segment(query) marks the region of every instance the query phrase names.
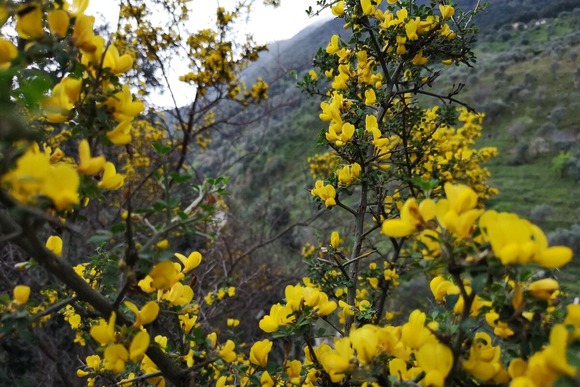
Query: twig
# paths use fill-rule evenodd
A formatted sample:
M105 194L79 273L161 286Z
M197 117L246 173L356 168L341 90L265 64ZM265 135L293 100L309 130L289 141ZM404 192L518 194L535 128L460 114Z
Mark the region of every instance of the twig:
M344 332L338 328L331 322L330 322L326 316L322 317L323 322L324 321L337 331L340 335L344 337Z
M31 317L31 319L33 322L47 315L53 314L52 313L60 310L66 306L76 301L78 298L76 295L75 297L71 297L63 300L57 303L52 305L44 310L38 313Z
M374 250L369 252L368 252L361 255L348 261L343 264L345 267L351 264L369 256L378 251Z

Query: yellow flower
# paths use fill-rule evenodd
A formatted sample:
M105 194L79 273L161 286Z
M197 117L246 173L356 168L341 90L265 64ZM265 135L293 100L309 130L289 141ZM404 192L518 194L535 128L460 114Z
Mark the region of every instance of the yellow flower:
M24 285L17 285L13 290L13 297L14 301L17 305L21 305L26 304L29 298L31 289L28 286Z
M406 201L401 210L401 214L400 219L390 219L383 222L382 227L382 233L390 237L406 237L416 232L419 226L435 218L436 210L436 206L434 201L430 199L424 199L418 206L415 198L411 198Z
M142 289L141 290L147 293L150 293L156 290L152 285L153 283L153 278L148 275L138 282L138 286Z
M324 369L329 375L333 383L337 383L344 378L346 372L351 369L351 363L354 358L354 353L351 347L351 343L349 338L343 338L335 341L335 349L333 350L327 346L320 346L315 352Z
M202 258L201 254L199 252L195 251L196 252L193 252L187 257L181 254L177 253L174 254L181 262L183 265L183 273L187 273L194 269L198 267L201 262Z
M89 368L93 369L93 370L98 372L100 370L101 362L101 358L97 355L86 356L85 362Z
M45 180L42 189L44 195L51 199L58 210L68 209L80 202L78 191L80 183L80 179L74 168L68 164L61 163L50 169L48 175Z
M97 45L95 43L95 37L93 29L93 26L95 19L93 16L79 15L76 18L75 25L72 36L72 39L75 45L75 46L88 53L93 53L97 49Z
M358 360L364 364L369 364L380 351L379 340L380 329L373 325L367 324L360 328L351 330L349 337L351 344L356 351Z
M227 326L230 327L237 327L240 323L241 322L237 319L233 319L229 318L227 320Z
M336 145L340 147L344 146L353 136L355 131L355 127L349 123L344 123L340 129L340 135L336 132L335 128L331 126L325 136L328 141L335 142Z
M65 36L69 26L70 20L68 13L63 10L53 10L48 13L47 17L49 28L52 34L59 38L63 38Z
M338 246L340 242L340 237L338 232L333 232L331 235L331 246L336 249Z
M141 360L148 348L150 344L150 336L147 331L139 331L132 341L129 350L131 362L132 361L136 363Z
M321 200L325 201L326 207L330 207L336 205L336 192L335 188L331 185L327 185L325 186L323 181L319 180L315 183L315 188L310 191L313 196L318 196Z
M123 85L122 91L116 93L105 102L105 106L112 111L113 117L117 122L130 121L140 114L144 109L143 101L137 100L133 101L128 85Z
M73 17L77 17L82 14L84 13L84 12L87 8L89 4L89 0L73 0L72 5L72 6L69 11L69 12ZM65 3L66 6L68 6L68 3Z
M497 312L493 311L489 311L491 312L486 313L485 318L487 322L490 326L494 328L494 334L501 337L505 339L513 335L514 331L510 328L509 329L508 323L499 320L500 316Z
M182 328L184 332L189 333L197 321L197 316L195 315L194 314L191 318L188 313L184 314L180 314L179 317L180 323Z
M374 105L376 101L376 95L374 89L369 89L365 91L365 105L370 106Z
M127 72L132 67L133 63L133 58L129 54L125 54L120 57L117 47L113 44L111 44L106 51L105 56L103 63L103 68L109 68L112 73L118 75Z
M389 375L393 376L402 381L407 380L411 380L418 376L421 372L421 369L418 367L413 367L407 371L407 363L403 360L399 358L394 358L389 361Z
M471 374L481 380L486 381L491 379L502 369L502 365L500 361L501 351L500 347L493 347L491 337L486 333L480 332L475 335L470 351L470 355L468 360L463 362L463 368Z
M0 38L0 70L7 69L10 65L11 61L17 58L18 54L18 50L17 49L12 42L5 39Z
M60 257L62 253L63 242L61 238L57 236L51 236L47 239L46 244L46 246L48 250L52 251L56 256Z
M132 127L131 125L131 121L124 121L120 123L111 131L106 132L106 136L113 144L118 145L126 145L130 143L132 139L130 132Z
M273 379L271 378L270 374L266 371L265 370L260 379L260 381L261 387L274 387L275 384Z
M334 15L339 17L344 15L345 11L345 2L343 1L339 1L334 5L333 5L331 9L333 14Z
M371 15L375 13L375 7L372 5L371 0L361 0L361 2L360 2L363 12L364 15Z
M155 246L161 250L166 250L168 248L169 244L168 240L166 239L164 239L160 241Z
M329 54L334 54L338 52L339 50L338 39L338 35L333 35L330 42L327 47L325 51Z
M446 278L439 276L434 278L430 283L430 288L435 298L439 302L443 302L445 296L449 294L448 292L449 288L458 287L451 282L444 279ZM454 292L453 294L458 294L458 292Z
M483 237L489 241L496 257L505 265L521 263L525 264L533 262L547 268L559 268L570 262L573 257L573 252L569 247L561 246L548 247L548 241L544 233L540 228L526 220L519 218L516 214L508 213L501 213L492 210L484 212L479 223Z
M513 379L512 380L509 386L512 387L538 387L534 382L534 381L529 378L525 376L520 376Z
M412 41L418 40L418 29L420 21L419 22L415 19L412 19L407 22L405 26L407 38Z
M410 314L408 323L404 324L401 331L401 340L404 344L412 349L420 349L423 345L432 334L430 330L425 326L426 314L418 310L415 310Z
M295 286L289 285L285 288L285 292L287 303L287 307L294 311L298 310L303 305L314 307L318 315L328 315L334 311L337 306L334 301L330 302L327 295L323 292L311 287L303 287L299 284Z
M151 286L155 289L170 289L177 280L176 278L178 273L174 264L170 261L164 261L154 265L149 275L152 279L152 283Z
M545 350L545 356L546 362L549 368L560 375L565 375L569 377L575 377L577 369L568 363L566 353L569 333L565 325L561 324L553 325L550 335L550 345Z
M132 372L130 372L127 377L128 378L124 378L118 383L121 385L127 387L133 387L133 382L132 384L131 380L135 379L135 374Z
M134 327L139 328L152 322L158 317L159 311L159 305L155 301L151 301L145 304L141 310L133 303L129 301L125 301L124 303L130 311L134 313L135 317Z
M51 96L42 100L42 106L48 121L52 123L61 123L66 121L69 117L69 113L78 102L82 88L82 79L78 79L70 77L65 77L54 87L51 93Z
M87 140L82 140L79 145L79 163L78 170L81 174L88 175L93 175L100 172L105 166L106 162L104 156L91 157L91 153L90 146Z
M277 331L280 325L285 325L285 324L294 320L293 316L289 318L288 316L292 314L292 310L289 308L278 303L273 305L272 306L269 315L265 315L259 322L259 326L264 332L271 333Z
M422 56L423 54L423 50L420 50L415 56L412 60L412 64L420 66L426 64L428 60L427 58Z
M104 365L105 369L111 371L115 374L118 374L125 371L126 365L125 364L129 357L129 354L127 350L123 345L119 344L114 344L109 346L105 349L104 356Z
M16 26L16 30L19 36L24 39L36 39L41 37L44 35L43 24L43 12L39 5L35 4L26 4L19 8L16 18L17 22Z
M474 222L484 211L476 208L478 200L477 194L470 188L464 185L459 184L455 185L447 182L444 187L446 199L440 199L437 203L437 218L441 226L445 228L461 238L466 238L471 234Z
M549 301L552 295L555 291L559 289L559 285L557 281L550 278L539 280L532 283L528 286L528 290L533 297L544 300Z
M218 354L220 358L229 363L233 362L237 359L237 355L234 351L235 347L235 343L231 340L227 340L226 344L222 346L218 349Z
M443 387L447 376L449 373L453 365L453 353L449 347L435 340L431 340L426 343L420 348L416 354L417 363L425 373L425 377L421 384L433 387Z
M250 362L254 364L265 368L268 362L268 356L272 348L273 343L270 340L266 339L265 340L256 342L251 348L250 353Z
M109 190L115 190L121 188L124 184L124 179L123 175L116 173L116 169L113 163L109 162L106 162L102 179L98 184L98 188Z
M447 19L452 17L455 13L455 9L450 5L439 5L439 9L441 13L442 17L442 19Z
M4 24L10 15L10 13L6 6L7 5L1 5L0 8L0 27Z
M111 314L108 324L104 319L100 319L99 325L93 325L90 330L90 334L93 339L98 342L103 346L116 341L115 327L116 317L116 313L113 311Z
M397 49L396 51L398 55L403 55L407 52L405 44L406 44L407 38L403 36L397 36L396 39L397 45Z
M300 377L302 366L301 362L298 360L294 360L292 361L288 361L284 364L285 370L287 374L291 384L295 385L299 385L300 383Z
M171 305L185 305L190 303L193 298L193 291L190 286L184 285L180 282L176 282L171 288L169 292L165 293L162 299L168 300Z

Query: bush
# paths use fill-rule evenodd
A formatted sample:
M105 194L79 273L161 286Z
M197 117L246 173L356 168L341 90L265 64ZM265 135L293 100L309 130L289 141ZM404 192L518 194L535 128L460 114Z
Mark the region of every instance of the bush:
M554 211L553 207L547 204L541 204L534 207L530 212L529 219L536 223L541 223L546 221L550 219L553 215Z
M516 146L515 150L515 154L513 159L511 163L513 165L520 165L529 163L528 150L529 152L529 146L527 143L523 141L519 141Z
M550 244L555 244L562 245L570 247L573 251L576 257L580 256L580 224L572 225L570 229L558 228L554 231L548 234L547 236Z
M539 137L547 137L552 134L558 131L557 127L554 123L550 122L546 122L538 128L535 135Z
M482 106L482 111L487 115L491 121L498 117L502 115L509 110L509 107L503 100L499 99L498 100L494 100L487 103Z
M422 78L440 70L439 62L454 56L458 65L476 63L470 42L478 28L468 24L475 12L456 15L453 6L426 2L397 13L395 23L386 23L371 1L332 2L332 10L353 32L345 42L336 35L316 55L317 74L334 71L333 81L319 84L309 76L298 83L305 93L322 97L321 110L311 141L326 149L321 159L333 164L310 167L323 176L310 182L308 192L296 193L298 179L286 190L265 184L290 169L300 179L303 148L300 136L310 132L306 113L295 118L300 130L289 130L284 126L267 137L283 137L280 152L265 151L272 142L249 129L241 141L231 141L221 132L247 114L252 126L263 118L244 109L267 98L268 85L261 79L246 90L239 73L265 48L237 39L233 23L249 2L239 2L231 13L218 7L216 27L184 37L189 13L182 0L134 0L122 3L120 32L109 40L94 36L93 19L82 14L85 1L75 1L70 13L61 1L1 2L0 11L10 18L5 37L15 29L19 40L1 40L0 118L15 116L13 135L0 137L0 251L17 261L18 271L2 257L2 269L20 276L3 275L0 284L0 356L7 350L9 366L0 370L0 384L23 384L24 375L36 362L17 341L30 338L56 366L62 383L44 377L33 385L76 385L68 380L69 373L89 386L150 385L156 386L261 387L286 386L333 387L509 385L533 386L540 374L551 382L572 380L573 354L580 340L572 333L580 329L572 293L550 269L562 268L573 259L570 248L547 245L542 230L517 214L485 211L486 201L498 192L486 183L490 175L484 165L498 150L474 145L483 132L483 116L453 104L457 94L437 94ZM151 106L146 120L137 118L146 106L131 93L131 85L148 94L155 74L165 74L165 58L179 56L193 60L182 80L196 87L197 99L167 120ZM231 150L234 163L244 163L236 183L252 193L241 201L231 197L229 177L205 178L194 165L217 171L232 165L222 161ZM41 332L56 325L68 331L67 345L78 348L81 361L63 363L69 347L54 348ZM293 210L283 202L294 195L319 208L292 223ZM216 128L227 151L197 159L211 144L210 133ZM294 230L322 218L309 244ZM243 142L261 141L254 158L239 157ZM527 144L519 142L516 157L526 159ZM416 95L428 96L440 106L423 105ZM161 10L166 10L168 23L155 24ZM257 252L277 240L279 244L262 255ZM282 155L294 155L286 169ZM413 2L391 2L396 9ZM387 52L380 48L385 44L398 49ZM305 263L296 271L294 261Z
M553 109L549 115L549 118L557 125L566 118L567 114L567 109L564 107L557 107Z
M560 68L560 64L558 60L554 60L550 65L550 71L552 75L554 78L558 78L558 69Z
M524 76L524 85L528 86L532 86L536 84L537 80L536 76L532 73L528 72L526 72Z

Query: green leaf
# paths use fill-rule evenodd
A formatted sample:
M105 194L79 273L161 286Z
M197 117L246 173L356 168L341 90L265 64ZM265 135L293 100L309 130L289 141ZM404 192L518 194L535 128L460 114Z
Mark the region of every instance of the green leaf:
M181 174L177 172L174 172L170 174L170 178L177 183L183 183L191 179L192 177L192 176L187 174L181 175Z
M23 330L18 333L19 338L20 338L27 342L31 344L35 343L36 340L36 336L31 332L27 330Z
M485 287L487 283L488 278L488 274L486 271L485 273L481 273L472 278L471 284L472 288L475 293L478 293L482 291Z
M153 143L153 145L154 148L157 153L162 156L166 154L171 151L171 148L167 146L165 146L157 142Z
M124 223L120 223L113 225L110 230L113 234L118 234L116 233L124 232L126 229L126 224Z
M454 294L456 295L446 295L445 298L446 305L447 309L453 309L453 308L459 299L460 295L458 294Z
M110 241L114 236L114 235L111 231L105 230L97 230L95 235L89 238L87 242L89 243L93 243L97 244Z

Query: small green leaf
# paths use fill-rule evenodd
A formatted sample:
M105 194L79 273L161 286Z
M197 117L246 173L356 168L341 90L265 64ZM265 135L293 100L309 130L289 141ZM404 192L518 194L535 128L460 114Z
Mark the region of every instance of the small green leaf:
M459 294L454 294L456 295L446 295L445 298L446 305L447 309L453 309L453 308L459 299Z
M89 243L93 243L97 244L110 241L114 236L114 235L111 231L105 230L97 230L95 235L89 238L87 242Z

